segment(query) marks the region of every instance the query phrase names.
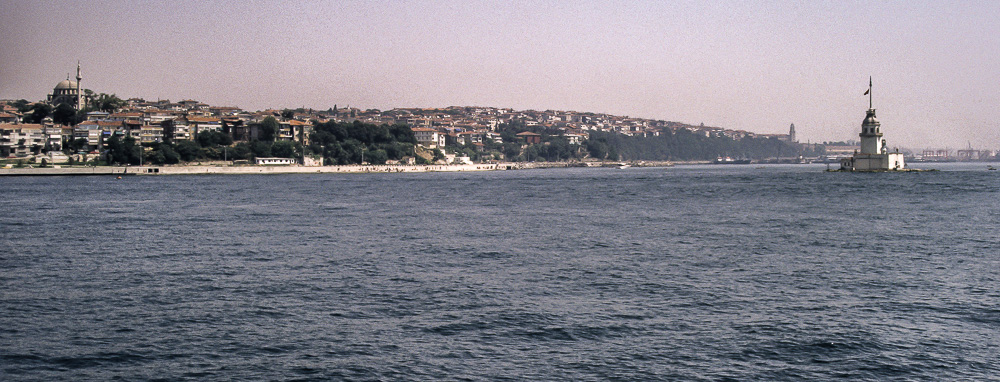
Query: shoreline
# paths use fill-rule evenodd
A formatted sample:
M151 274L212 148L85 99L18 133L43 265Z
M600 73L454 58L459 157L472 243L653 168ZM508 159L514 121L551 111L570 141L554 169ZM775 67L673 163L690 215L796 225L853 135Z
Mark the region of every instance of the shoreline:
M327 173L382 173L491 171L523 169L527 167L517 163L498 163L500 164L446 165L355 165L333 166L270 166L184 165L160 166L109 166L75 167L54 166L43 168L0 168L0 177L7 176L142 176L169 175L229 175L252 174L304 174Z
M235 165L221 163L207 164L152 166L77 166L55 165L42 168L36 167L14 168L0 168L0 177L19 176L127 176L182 175L241 175L343 173L412 173L445 172L499 171L556 168L589 167L615 167L626 164L632 167L672 167L677 165L703 164L708 162L696 161L684 162L662 161L641 161L629 162L623 161L605 162L509 162L478 164L421 165L356 165L310 166L293 165L283 166Z
M327 166L303 166L299 165L279 166L242 165L238 166L220 164L214 165L123 166L113 166L71 167L56 165L43 168L0 168L0 177L11 176L144 176L167 175L241 175L341 173L412 173L445 172L500 171L550 168L589 167L598 167L604 163L597 162L589 166L579 162L548 162L528 163L502 162L504 163L432 165L349 165ZM668 167L674 164L669 162L652 162L632 165L643 167Z

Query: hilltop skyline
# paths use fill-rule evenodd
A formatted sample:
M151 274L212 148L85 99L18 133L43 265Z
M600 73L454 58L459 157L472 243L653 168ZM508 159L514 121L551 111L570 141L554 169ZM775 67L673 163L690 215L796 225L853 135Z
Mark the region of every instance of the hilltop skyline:
M908 147L997 148L1000 136L998 38L993 31L1000 30L1000 5L990 2L943 5L930 2L800 4L792 2L745 4L684 2L671 4L600 1L572 4L541 2L410 2L406 1L325 3L239 2L35 2L0 0L0 31L8 42L0 50L0 98L42 99L82 61L84 88L125 97L187 99L248 109L345 107L376 108L471 106L605 113L764 133L783 133L794 122L802 143L856 139L869 99L863 95L869 76L874 77L874 104L890 144Z

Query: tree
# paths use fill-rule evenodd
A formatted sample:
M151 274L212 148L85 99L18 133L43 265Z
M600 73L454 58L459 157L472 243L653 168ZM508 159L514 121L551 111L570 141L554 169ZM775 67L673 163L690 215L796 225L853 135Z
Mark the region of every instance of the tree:
M239 159L244 160L253 158L253 153L249 144L245 142L241 142L236 144L231 151L231 159Z
M178 154L181 160L186 161L192 161L200 157L201 149L197 143L189 140L182 140L177 142L175 147Z
M607 159L609 159L615 161L619 160L620 157L618 152L616 148L614 147L610 147L608 151L608 154Z
M288 109L284 109L281 113L281 117L286 120L294 118L295 112L295 111Z
M355 139L349 139L340 144L342 151L340 154L341 158L339 158L342 163L340 164L363 163L363 153L366 148L363 143Z
M366 154L365 159L368 163L379 165L385 164L387 162L388 156L385 150L377 149L379 150L370 151Z
M276 141L271 146L271 154L275 157L287 158L291 158L295 157L295 144L290 141Z
M225 133L216 131L206 131L198 135L196 140L201 147L228 146L233 143L231 136Z
M76 139L68 139L64 140L63 145L64 152L68 154L75 153L81 151L88 143L87 139L83 138L78 138Z
M163 159L162 164L175 164L179 163L180 159L179 155L176 151L172 149L171 145L167 143L160 143L157 148L161 154Z
M141 146L136 145L135 139L131 137L120 138L117 134L113 134L107 143L108 147L107 156L108 163L139 165L141 160Z
M169 143L161 143L163 142L152 145L153 150L146 156L145 161L151 163L160 165L165 164L175 164L180 162L180 155L173 149Z
M26 123L32 123L34 124L41 123L43 119L47 117L52 113L53 109L50 105L43 103L37 103L33 105L29 108L30 112L24 115L23 120Z
M272 157L271 148L271 144L267 142L259 141L253 141L250 148L254 157Z
M592 158L604 160L608 155L608 146L606 142L601 140L595 139L589 139L586 143L586 148L589 154Z
M9 104L17 108L18 112L23 114L24 113L31 109L31 105L30 102L24 99L20 99L15 101Z
M405 156L414 155L416 140L411 129L405 125L379 125L364 123L359 121L344 123L330 121L323 123L316 123L313 132L310 137L311 144L309 148L314 153L322 152L328 163L348 164L361 162L364 151L364 161L373 163L368 156L373 152L381 150L386 154L387 159L400 159Z
M392 135L396 141L401 142L415 144L417 143L415 136L411 128L404 124L397 124L390 127L389 131Z
M269 116L260 122L260 129L259 140L267 142L273 142L277 134L279 127L279 123L274 117Z
M507 161L514 161L521 153L521 145L518 143L507 141L503 142L503 149L502 151Z
M55 109L52 113L53 121L54 123L66 125L76 125L77 110L72 106L66 103L60 103Z
M120 99L114 94L109 95L101 92L98 97L94 98L91 102L92 107L101 111L111 113L116 111L125 105L125 101Z

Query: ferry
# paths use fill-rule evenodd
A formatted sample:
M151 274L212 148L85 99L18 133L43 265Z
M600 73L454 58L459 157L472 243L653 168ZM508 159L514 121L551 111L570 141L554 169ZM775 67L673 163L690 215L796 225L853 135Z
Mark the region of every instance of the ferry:
M723 157L719 156L721 157L717 157L715 161L712 162L715 164L750 164L753 162L749 159L736 159L729 157Z

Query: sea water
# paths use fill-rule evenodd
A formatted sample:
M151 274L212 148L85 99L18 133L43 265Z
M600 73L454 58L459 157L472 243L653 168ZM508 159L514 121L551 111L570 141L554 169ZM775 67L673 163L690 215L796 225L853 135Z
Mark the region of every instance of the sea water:
M940 164L938 173L826 173L823 166L693 166L665 168L523 170L471 173L276 175L264 176L40 177L0 178L0 380L592 380L740 380L999 380L1000 368L1000 175L981 164Z

